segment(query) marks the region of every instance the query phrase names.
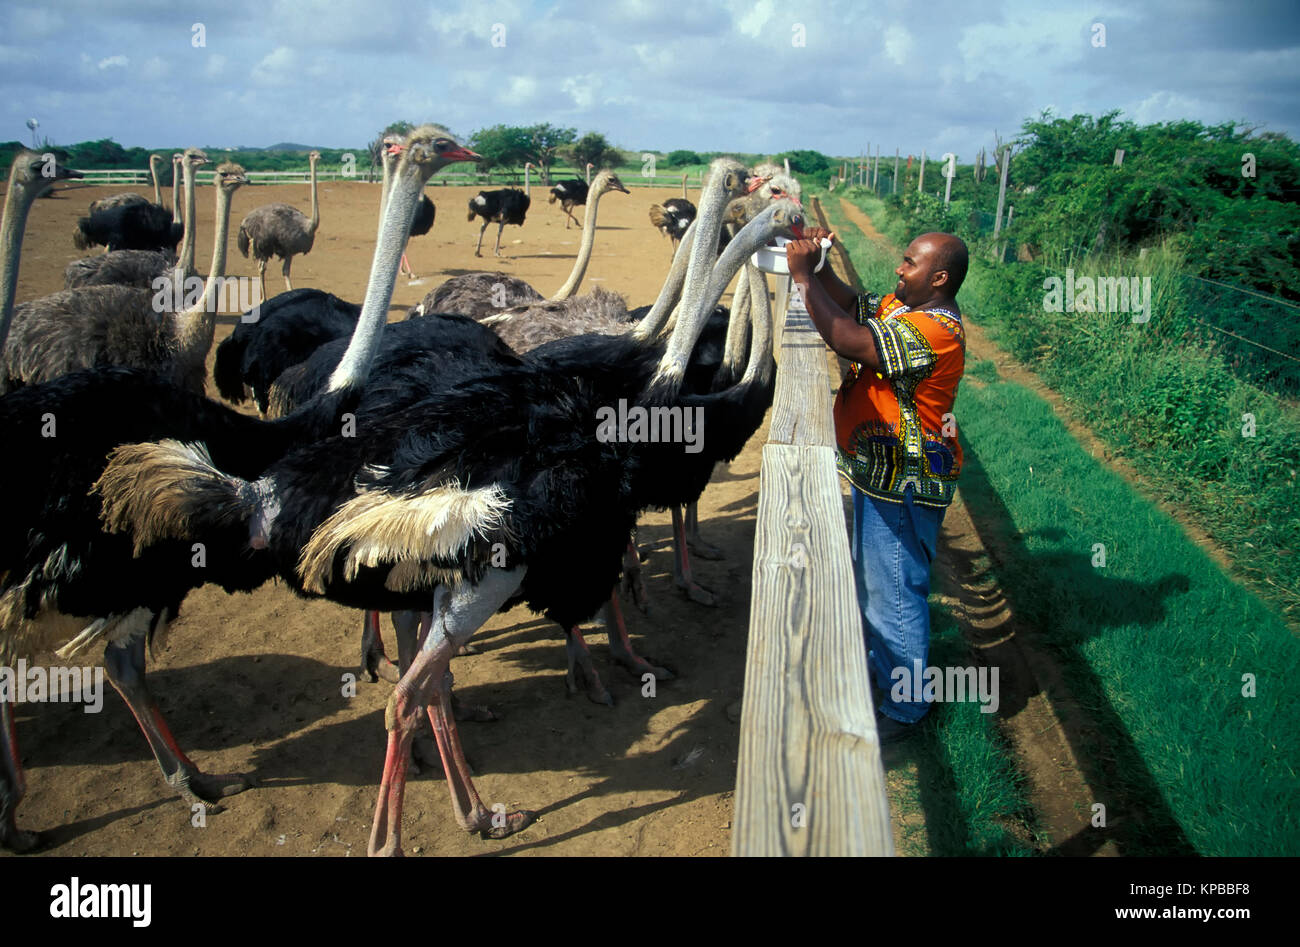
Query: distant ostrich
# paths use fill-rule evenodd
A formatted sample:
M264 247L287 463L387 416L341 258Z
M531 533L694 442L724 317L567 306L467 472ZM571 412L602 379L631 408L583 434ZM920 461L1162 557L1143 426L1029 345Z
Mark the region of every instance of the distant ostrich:
M650 222L664 234L669 237L673 252L698 213L696 207L687 197L687 174L682 176L682 197L669 199L661 205L652 203L649 212Z
M475 254L481 257L481 247L484 233L488 224L494 222L499 225L494 255L500 256L500 241L503 228L507 223L522 226L531 202L530 194L531 184L529 173L532 166L529 162L525 167L525 189L509 188L490 191L482 191L468 202L468 220L472 222L476 215L483 218Z
M543 302L544 297L524 280L501 272L490 273L480 272L454 276L429 293L409 314L414 317L435 313L461 314L476 319L498 314L507 309ZM550 299L555 300L567 299L575 294L584 276L593 250L596 229L594 213L589 223L584 225L580 246L571 271L565 283ZM593 208L602 195L612 190L629 193L613 171L602 171L592 186Z
M184 155L180 153L173 153L172 158L172 208L173 218L178 221L182 221L182 213L180 203L180 193Z
M242 221L237 234L237 247L246 259L251 254L257 261L261 298L266 299L265 278L266 263L274 256L283 260L282 272L288 291L293 289L290 276L291 262L294 255L310 253L319 224L317 169L320 153L314 150L308 155L311 192L311 218L284 202L264 205L253 210Z
M216 169L216 235L210 273L201 297L182 312L158 311L157 290L108 285L66 290L16 306L9 341L0 369L0 393L54 379L75 371L125 365L150 370L174 384L201 395L205 389L206 359L214 337L218 290L224 275L231 197L247 180L241 166L225 163Z
M149 289L156 278L167 275L180 265L182 276L187 277L194 274L195 235L194 220L194 171L208 159L200 149L187 149L179 164L185 166L186 205L188 209L183 227L183 238L179 258L160 250L116 250L74 261L65 268L65 289L73 289L95 285L121 285ZM179 220L179 215L174 212L173 216ZM179 192L179 184L173 191Z
M591 169L595 166L588 162L586 180L574 179L559 182L550 189L551 196L547 202L553 204L558 200L567 216L566 221L566 230L569 229L569 221L579 224L572 212L573 207L585 205L588 197Z
M174 219L174 215L161 205L161 194L154 162L161 160L160 156L150 155L150 170L153 177L158 203L150 203L139 195L131 193L118 195L90 203L87 216L79 219L73 234L73 242L78 249L85 250L101 244L110 252L116 250L167 250L174 253L183 233L182 225Z

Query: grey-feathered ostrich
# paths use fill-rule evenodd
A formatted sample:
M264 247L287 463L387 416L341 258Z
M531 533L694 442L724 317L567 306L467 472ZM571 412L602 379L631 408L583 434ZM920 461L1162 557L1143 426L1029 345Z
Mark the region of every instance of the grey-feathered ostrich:
M499 272L462 274L450 278L428 294L409 314L414 317L434 313L463 315L477 319L497 315L508 309L544 302L542 295L526 282L508 274ZM584 226L574 265L564 284L549 298L553 301L569 299L575 295L585 275L593 250L596 231L596 210L603 195L611 191L629 192L613 171L602 171L591 185L591 212Z
M147 369L167 378L175 385L202 395L205 386L206 358L213 341L219 290L224 274L231 196L247 180L240 165L224 164L216 168L216 236L210 273L199 298L180 281L172 279L170 292L109 285L67 290L21 304L15 309L9 342L0 369L0 392L53 379L71 372L108 366L126 366Z
M682 197L665 200L663 204L652 204L649 211L649 217L652 224L669 238L674 252L689 226L695 219L697 212L696 206L687 198L687 174L682 176Z
M665 344L645 346L628 337L602 337L563 366L527 366L461 384L394 412L378 404L357 426L358 438L329 438L289 455L255 483L216 468L200 449L175 442L139 445L116 452L101 481L108 521L146 546L166 537L197 540L233 518L280 560L282 573L301 591L356 605L429 610L415 659L394 692L386 714L389 742L369 852L400 855L400 823L406 770L419 716L427 709L444 760L452 802L462 827L498 839L525 828L535 816L522 810L496 820L480 799L461 750L445 680L450 657L490 615L518 592L533 608L568 626L594 613L607 597L638 509L679 501L706 480L716 458L738 450L755 427L751 395L771 382L770 333L766 359L753 358L741 383L715 395L683 395L682 384L699 329L742 258L774 231L796 223L786 202L763 213L704 281L700 278L712 247L696 252L676 328ZM599 427L610 405L629 399L645 411L690 412L712 432L704 457L682 452L682 444L629 442ZM701 215L722 209L706 191ZM492 563L498 544L506 550L507 566Z
M11 166L0 231L0 354L2 356L13 317L22 240L29 211L36 198L50 189L56 180L85 177L81 172L67 168L51 158L21 148L15 155Z
M590 180L590 174L593 164L587 163L587 179L572 179L559 182L550 189L550 197L547 202L553 204L558 200L566 216L566 230L569 229L569 222L578 223L572 212L573 207L584 206L589 196Z
M381 222L393 171L404 143L403 136L394 133L390 133L382 139L383 149L381 155L381 163L383 175L381 190ZM436 207L426 194L422 196L411 225L410 232L411 237L426 235L431 229L436 217ZM418 278L410 266L407 254L404 252L401 261L400 272L407 275L408 279L413 281Z
M186 206L183 228L183 236L179 258L164 251L152 250L116 250L70 262L65 269L65 290L96 285L119 285L150 289L158 277L170 275L179 266L184 279L194 274L195 238L195 212L194 171L208 160L202 150L190 148L182 156L176 167L184 167ZM173 210L174 219L181 219L181 215ZM172 190L179 192L179 183Z
M317 169L320 153L314 150L308 154L311 195L311 214L310 219L296 208L284 203L273 203L256 208L243 219L237 234L237 247L245 258L251 255L257 261L261 298L266 299L265 274L266 264L273 256L283 260L282 271L287 290L293 290L290 275L292 258L296 255L310 253L319 224Z
M468 202L468 220L472 222L476 215L483 218L475 254L481 257L481 247L484 233L488 224L493 222L499 224L494 255L500 256L500 241L503 228L507 224L522 226L531 203L531 182L529 172L531 165L525 165L525 187L522 191L517 188L508 188L480 192Z
M411 209L428 175L443 163L471 158L450 140L431 135L415 144L394 188L394 214L376 249L360 329L322 398L294 416L275 423L258 421L171 385L151 373L120 369L80 372L0 398L0 428L6 441L25 461L0 470L0 493L25 497L23 507L0 519L0 665L29 650L69 643L60 651L66 655L104 641L108 678L129 703L170 784L191 805L209 803L249 785L244 778L204 775L182 753L144 683L144 644L168 624L188 591L209 580L231 591L256 588L276 571L265 556L253 552L194 569L189 544L152 547L133 556L129 540L100 532L101 500L89 490L103 471L108 452L122 444L166 437L203 441L220 460L253 476L296 444L339 430L342 414L356 405L386 315ZM10 706L0 701L0 844L23 851L39 841L16 827L13 813L23 794L23 781ZM58 437L41 437L41 419L52 413L58 418ZM248 537L219 529L226 542L243 544Z

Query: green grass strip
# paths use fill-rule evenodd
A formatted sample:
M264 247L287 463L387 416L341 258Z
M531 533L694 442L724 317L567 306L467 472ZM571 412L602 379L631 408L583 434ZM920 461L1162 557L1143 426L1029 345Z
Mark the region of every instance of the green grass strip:
M1300 851L1300 776L1296 773L1300 754L1300 644L1265 605L1230 579L1165 515L1082 449L1043 400L1021 386L999 381L982 387L963 385L955 410L968 456L961 487L969 507L994 528L996 547L1005 551L996 573L1022 618L1040 629L1066 669L1071 689L1106 732L1106 744L1097 751L1108 756L1123 799L1145 801L1144 819L1152 828L1149 854L1167 848L1160 829L1163 805L1196 851L1208 855L1294 855Z

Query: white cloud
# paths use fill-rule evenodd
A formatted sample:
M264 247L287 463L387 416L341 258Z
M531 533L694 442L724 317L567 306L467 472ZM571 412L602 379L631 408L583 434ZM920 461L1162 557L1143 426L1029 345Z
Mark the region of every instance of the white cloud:
M751 3L747 0L741 6L743 12L737 20L735 24L742 34L756 39L761 33L764 27L775 13L775 0L760 0L756 3Z
M126 68L129 64L129 59L124 55L119 54L100 60L97 64L98 69L103 70L113 67L119 67Z
M897 23L889 25L884 32L884 46L886 57L898 65L905 65L915 45L914 39L910 32L903 26Z
M595 72L579 76L571 77L564 80L561 86L562 90L570 95L576 107L582 109L590 109L596 101L596 94L602 84L600 78Z
M221 75L224 71L227 61L226 57L218 53L211 53L208 57L205 67L205 75L209 78L215 78Z

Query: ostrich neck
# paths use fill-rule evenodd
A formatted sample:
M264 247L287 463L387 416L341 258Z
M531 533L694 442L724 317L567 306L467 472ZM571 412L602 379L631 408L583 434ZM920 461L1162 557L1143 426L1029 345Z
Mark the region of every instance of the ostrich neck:
M178 265L183 279L195 274L196 231L197 227L195 179L195 171L191 163L186 161L182 170L185 205L183 221L183 239L178 261Z
M684 279L685 284L678 310L681 315L660 364L660 375L673 374L680 382L704 319L700 304L706 291L707 273L717 251L719 233L723 222L723 214L730 196L723 186L725 174L720 171L713 174L705 193L701 195L701 204L696 221L696 232ZM698 323L692 322L697 317Z
M310 232L314 234L318 227L319 223L317 175L317 163L311 160L310 165L311 205L311 215Z
M159 176L157 172L155 156L151 156L149 160L149 167L153 185L155 197L155 204L162 206L162 201Z
M767 283L764 274L752 264L746 264L745 268L750 286L750 308L751 330L749 360L740 385L760 384L766 386L772 379L775 367L773 359L774 333Z
M568 299L575 295L584 277L594 246L598 205L603 192L597 190L591 197L586 209L583 229L579 251L572 270L565 284L551 297L552 301Z
M530 197L531 183L530 168L525 165L525 196Z
M750 270L755 268L748 262L743 268L741 277L732 298L731 313L725 339L722 372L726 378L735 378L738 374L742 362L747 324L746 319L750 318L746 308L752 310L753 302L751 295L753 282Z
M16 182L11 178L4 205L3 221L0 225L0 355L3 351L13 313L21 246L27 216L35 196L34 188Z
M220 285L224 277L231 199L231 192L218 185L216 189L216 231L211 266L202 297L197 304L176 317L175 332L180 358L191 366L203 366L213 341Z
M688 261L694 242L696 222L692 221L680 242L668 275L658 297L650 310L632 331L632 337L642 341L656 337L664 327L673 308L679 299L684 281Z
M172 209L173 216L173 220L183 220L180 203L181 184L179 179L182 173L181 168L179 163L173 163Z
M682 199L688 199L687 186L687 177L688 177L685 173L682 177Z
M782 228L774 222L775 212L765 212L743 228L729 244L707 278L698 288L692 308L687 308L684 300L677 326L660 361L652 387L664 382L672 392L679 387L685 372L686 363L704 325L706 316L717 304L734 275L748 258Z
M374 354L379 345L398 272L400 259L409 235L410 225L426 179L417 168L404 169L400 166L386 204L384 218L374 255L362 310L348 348L330 378L328 390L332 392L361 387L367 377Z
M396 162L396 156L390 154L385 150L381 158L382 172L381 201L377 232L377 241L382 233L388 199L393 182L393 172Z

